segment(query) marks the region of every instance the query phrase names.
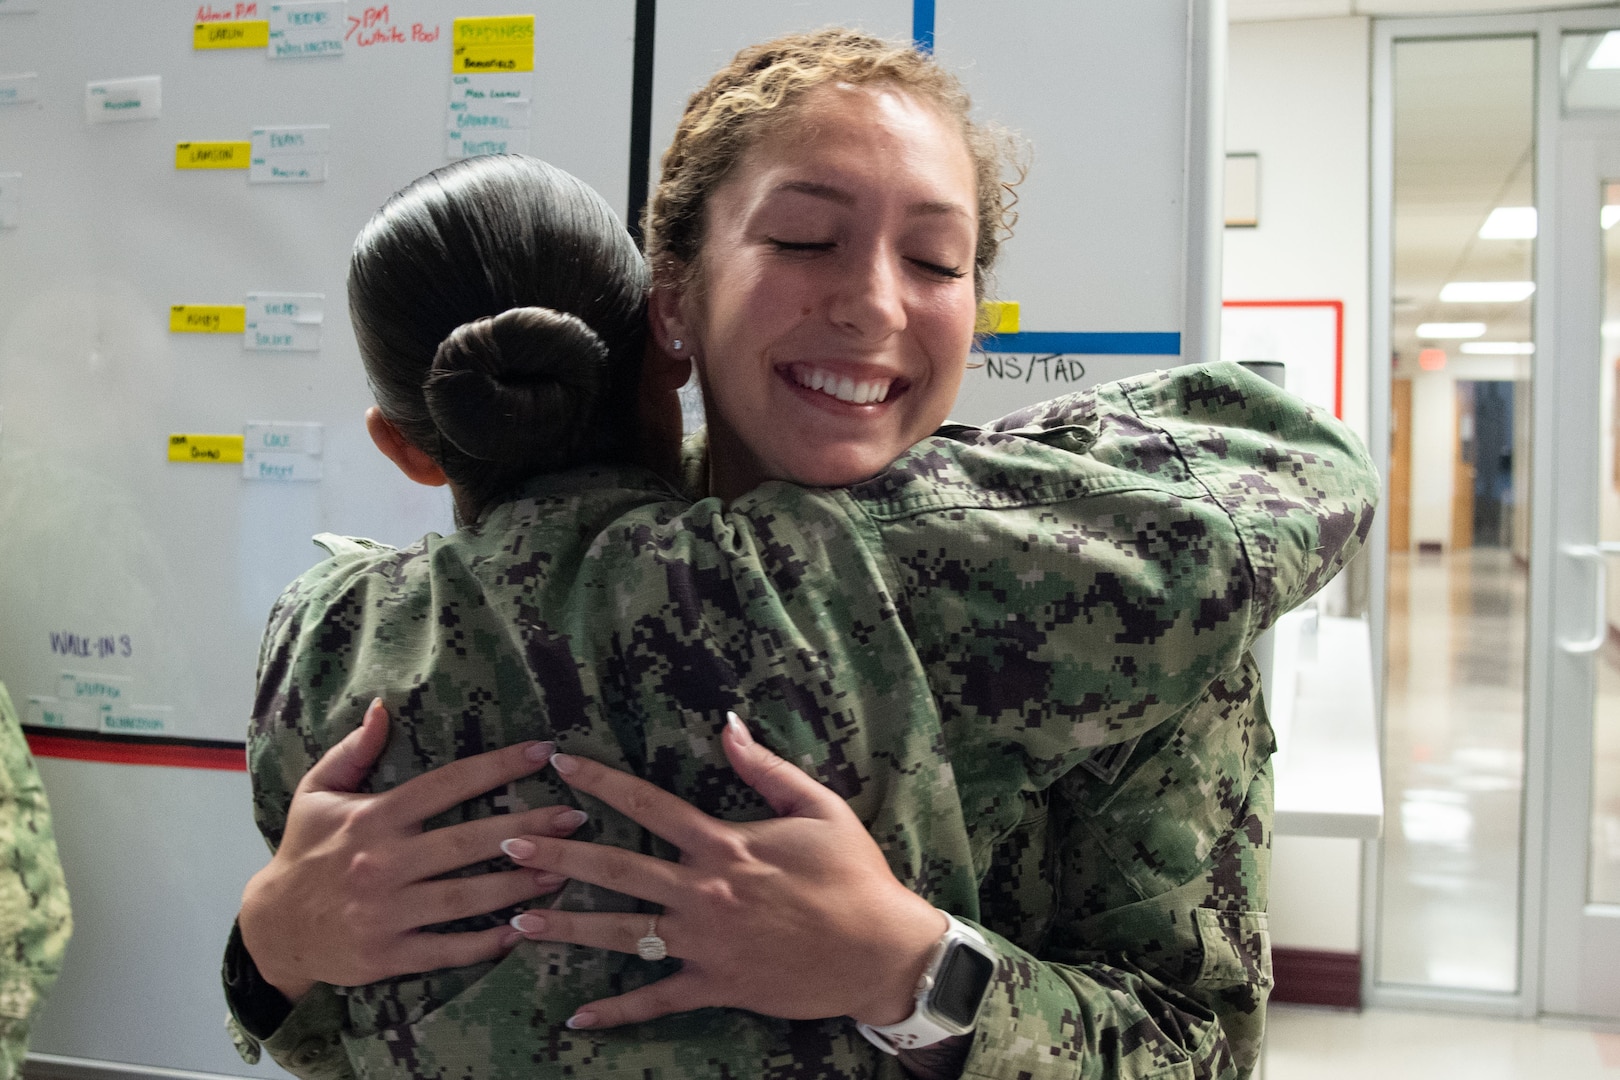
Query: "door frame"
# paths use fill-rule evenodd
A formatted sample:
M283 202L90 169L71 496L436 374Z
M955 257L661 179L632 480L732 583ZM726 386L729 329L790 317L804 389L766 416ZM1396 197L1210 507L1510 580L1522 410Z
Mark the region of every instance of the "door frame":
M1554 439L1560 395L1554 361L1558 347L1558 322L1545 298L1558 296L1559 254L1554 227L1543 226L1537 239L1534 260L1539 302L1534 318L1535 355L1531 358L1532 426L1530 565L1527 620L1526 698L1517 992L1508 994L1384 985L1377 981L1382 842L1364 844L1362 880L1363 1002L1380 1007L1436 1008L1501 1015L1538 1016L1545 1008L1544 964L1551 753L1550 748L1557 625L1553 600L1557 537ZM1372 455L1382 475L1388 475L1391 433L1393 252L1393 50L1397 41L1534 36L1537 56L1535 186L1539 222L1557 222L1559 151L1565 140L1616 129L1615 119L1562 116L1560 48L1564 31L1620 29L1620 9L1608 7L1509 15L1374 19L1372 26L1372 103L1370 145L1369 433ZM1370 542L1369 589L1373 654L1383 659L1387 645L1388 523L1380 514ZM1374 678L1382 746L1385 681L1382 663L1374 663Z
M1595 594L1591 570L1563 552L1566 544L1591 544L1601 539L1600 500L1594 500L1601 474L1601 403L1593 388L1601 384L1604 355L1597 330L1605 313L1605 250L1598 224L1601 183L1620 179L1620 109L1609 115L1562 119L1556 180L1560 217L1551 223L1560 241L1557 262L1560 286L1550 296L1549 315L1564 337L1558 364L1562 377L1553 389L1560 425L1550 441L1557 475L1564 481L1554 493L1552 584L1555 616L1549 630L1561 641L1588 638L1595 607L1607 629L1607 596ZM1582 988L1582 960L1596 937L1609 949L1620 950L1620 906L1588 904L1589 890L1593 728L1590 720L1551 725L1548 744L1549 774L1558 781L1549 787L1541 1002L1544 1010L1565 1015L1590 1013L1592 988ZM1576 654L1555 645L1549 657L1548 716L1594 717L1598 653ZM1615 1002L1606 1020L1620 1019L1620 1001Z

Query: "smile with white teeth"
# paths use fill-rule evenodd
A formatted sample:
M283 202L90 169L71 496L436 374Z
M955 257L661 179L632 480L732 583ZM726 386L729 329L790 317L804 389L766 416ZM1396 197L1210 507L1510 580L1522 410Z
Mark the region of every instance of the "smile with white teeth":
M856 404L878 403L884 401L889 393L893 379L880 379L857 381L848 376L842 376L817 368L801 368L795 367L792 374L799 386L826 394L840 401Z

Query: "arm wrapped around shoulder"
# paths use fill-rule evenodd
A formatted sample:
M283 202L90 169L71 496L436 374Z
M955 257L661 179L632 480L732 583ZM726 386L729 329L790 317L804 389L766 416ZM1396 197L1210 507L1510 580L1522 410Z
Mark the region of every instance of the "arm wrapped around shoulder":
M1324 409L1309 404L1233 363L1178 368L1121 384L1123 395L1141 418L1162 428L1188 469L1232 517L1254 575L1256 628L1262 629L1315 593L1345 566L1367 540L1378 499L1380 481L1364 446L1351 430Z

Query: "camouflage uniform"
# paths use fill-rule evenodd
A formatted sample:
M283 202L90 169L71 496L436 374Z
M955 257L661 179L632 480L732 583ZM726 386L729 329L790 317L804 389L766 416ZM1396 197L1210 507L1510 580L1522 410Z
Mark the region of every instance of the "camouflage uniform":
M46 796L14 708L4 686L0 684L0 948L0 1080L8 1080L19 1075L26 1052L30 1017L57 977L72 928L66 885L56 848Z
M334 557L303 576L278 602L264 641L250 752L259 827L276 843L295 782L380 691L399 721L373 783L380 790L456 758L533 737L638 773L722 818L757 819L769 811L731 775L717 742L726 709L737 709L762 740L848 799L910 889L982 928L1003 957L961 1074L974 1077L1243 1077L1256 1060L1270 975L1265 909L1273 745L1247 646L1276 616L1327 582L1366 538L1377 479L1348 430L1233 366L1165 372L1041 405L982 429L948 424L873 480L844 491L767 484L731 503L675 501L642 474L598 469L541 478L474 528L398 551L358 541L330 541ZM867 1045L845 1018L790 1023L738 1010L707 1009L620 1030L573 1032L561 1025L578 1005L658 979L673 965L563 945L524 942L498 963L310 993L265 1043L277 1060L304 1077L900 1077L900 1063ZM434 823L580 800L547 770ZM672 857L660 842L600 805L588 805L593 839ZM573 909L634 909L637 902L575 882L555 902Z

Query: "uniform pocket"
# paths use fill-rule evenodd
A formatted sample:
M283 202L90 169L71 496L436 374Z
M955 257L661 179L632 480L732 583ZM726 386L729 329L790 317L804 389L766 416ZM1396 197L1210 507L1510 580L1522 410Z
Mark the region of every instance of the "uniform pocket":
M1243 985L1268 990L1274 985L1267 913L1252 911L1232 912L1200 907L1194 910L1203 956L1196 986L1214 989Z

